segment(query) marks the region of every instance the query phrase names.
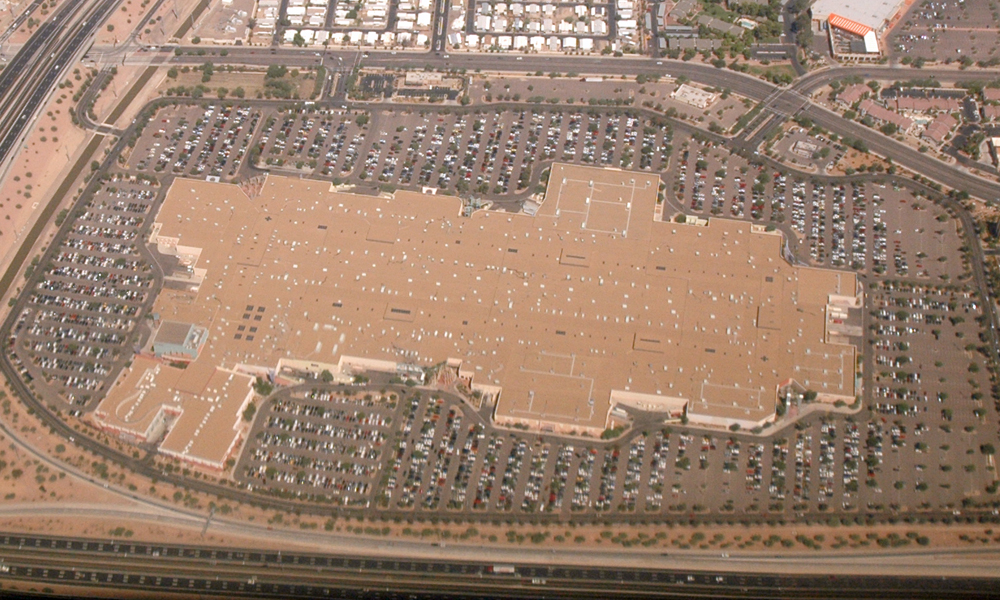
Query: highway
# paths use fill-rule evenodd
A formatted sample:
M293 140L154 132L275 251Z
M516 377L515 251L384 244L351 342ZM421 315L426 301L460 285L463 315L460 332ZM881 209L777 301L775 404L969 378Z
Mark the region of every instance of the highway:
M0 46L5 43L11 36L33 13L42 3L45 0L33 0L11 23L5 31L0 36Z
M130 541L0 533L0 579L23 579L40 584L62 582L82 586L96 586L156 591L193 591L204 594L250 597L352 597L367 593L366 597L390 597L396 594L428 594L432 588L436 597L459 594L465 597L586 598L735 597L788 596L836 598L956 598L979 597L992 591L994 580L989 577L897 575L842 573L807 574L735 573L706 565L699 568L653 568L642 566L582 566L557 563L531 564L516 560L500 563L479 557L445 559L376 557L296 551L135 542ZM888 553L887 560L907 558Z
M119 0L99 0L88 2L67 2L41 26L0 74L0 158L0 166L5 164L42 107L45 99L58 81L71 66L80 51L98 25L113 11Z

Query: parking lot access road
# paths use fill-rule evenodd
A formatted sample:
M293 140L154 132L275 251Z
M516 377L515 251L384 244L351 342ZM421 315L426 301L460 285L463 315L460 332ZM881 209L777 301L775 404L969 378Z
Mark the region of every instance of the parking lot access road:
M770 105L783 117L771 123L769 127L776 127L784 117L799 111L830 131L864 140L872 151L892 158L896 163L954 189L965 190L974 196L985 199L1000 199L1000 185L921 154L875 131L847 121L842 117L803 100L802 95L834 80L859 73L885 80L904 80L916 76L912 68L867 66L862 69L845 67L825 70L805 76L788 88L780 88L770 83L745 74L691 62L665 60L592 58L564 56L550 58L465 54L432 53L415 55L372 51L360 61L363 66L392 68L425 67L478 71L583 73L606 76L652 74L686 77L705 85L730 89L758 101L770 100ZM227 63L264 65L274 63L302 66L316 63L315 52L295 49L276 49L272 54L249 48L229 49L226 59ZM991 74L978 71L967 71L926 69L919 72L920 76L934 77L941 81L964 81L988 79ZM161 61L172 64L202 64L205 57L183 52L175 57L173 48L159 49ZM328 56L340 56L348 62L357 56L354 52L329 52Z

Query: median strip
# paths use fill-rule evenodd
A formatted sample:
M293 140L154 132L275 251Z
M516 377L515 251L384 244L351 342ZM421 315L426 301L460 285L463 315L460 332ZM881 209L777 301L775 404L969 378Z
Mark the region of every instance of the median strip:
M154 66L150 66L143 72L105 120L104 123L113 127L115 123L152 77L155 73L158 67Z

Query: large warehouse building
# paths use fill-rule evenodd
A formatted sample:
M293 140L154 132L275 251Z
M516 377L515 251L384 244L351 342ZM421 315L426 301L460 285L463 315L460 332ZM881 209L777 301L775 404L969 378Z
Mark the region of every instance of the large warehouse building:
M880 34L885 30L904 4L904 0L817 0L811 7L812 19L816 29L824 28L832 15L838 15L845 19L859 23L868 27Z
M545 199L534 216L484 211L462 218L459 199L398 191L393 199L332 192L323 182L269 176L260 195L250 199L236 186L177 178L160 209L153 239L163 254L181 254L206 273L200 285L162 291L153 309L164 321L204 328L209 334L197 357L183 369L137 360L102 405L101 414L120 431L131 421L147 440L161 424L150 420L164 403L167 416L181 415L165 438L171 448L219 464L233 450L253 374L281 376L284 366L346 378L363 369L408 373L439 364L449 364L468 385L494 401L497 422L559 432L599 434L612 422L615 405L630 405L713 426L758 426L774 418L778 390L792 381L829 399L855 400L855 348L831 338L829 316L857 303L857 281L852 273L794 267L781 257L782 236L749 223L717 219L695 225L654 221L660 180L656 175L555 164Z

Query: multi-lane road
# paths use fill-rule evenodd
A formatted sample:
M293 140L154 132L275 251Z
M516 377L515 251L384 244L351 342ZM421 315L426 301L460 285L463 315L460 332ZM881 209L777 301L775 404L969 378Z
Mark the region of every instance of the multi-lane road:
M23 579L39 583L66 584L83 589L93 586L238 597L259 596L309 598L346 597L423 597L433 590L434 596L552 598L737 597L785 596L839 598L883 597L922 598L980 597L993 591L991 578L956 576L899 576L872 574L802 574L730 573L724 568L673 569L636 566L585 566L558 564L523 564L517 561L500 563L475 556L459 559L368 557L352 555L169 544L0 533L0 579Z
M811 102L810 94L829 82L854 75L885 80L903 80L915 78L934 78L943 83L963 82L996 78L997 70L916 69L888 66L838 67L816 71L802 77L789 87L780 87L747 74L693 62L638 58L556 56L552 57L436 52L424 53L371 51L361 59L364 66L393 68L426 67L488 72L552 72L610 76L646 74L687 78L709 86L729 90L765 104L764 114L770 113L776 116L755 135L753 141L758 142L788 117L795 114L803 114L819 125L835 133L864 141L870 150L950 188L966 191L978 198L993 200L1000 199L1000 184L943 162L858 123L845 120L842 116ZM228 49L227 57L219 59L227 64L266 65L275 63L303 67L318 64L319 58L316 50L237 48ZM149 53L134 53L130 61L165 64L202 64L207 57L196 53L203 48L182 48L178 55L173 46ZM340 57L344 64L351 64L356 55L355 51L330 51L325 57Z
M43 23L0 74L0 165L4 165L43 106L43 101L63 75L70 67L98 25L106 19L118 4L119 0L92 0L83 2L68 2L63 4L56 13Z
M0 46L2 46L13 34L23 24L29 19L36 9L41 5L44 0L33 0L21 13L17 15L4 32L0 36Z

